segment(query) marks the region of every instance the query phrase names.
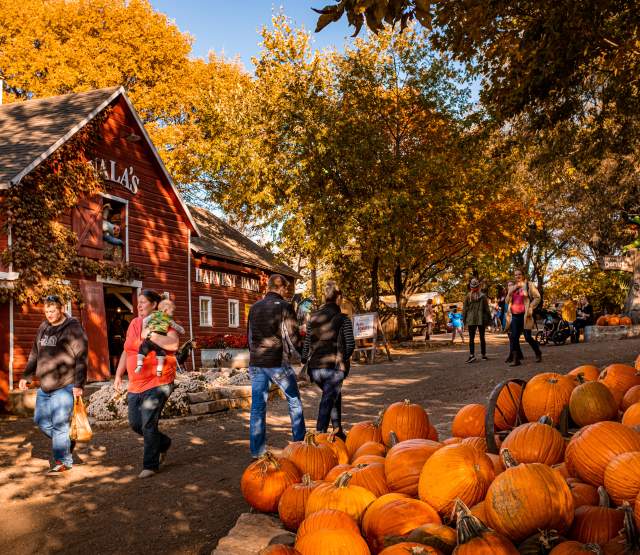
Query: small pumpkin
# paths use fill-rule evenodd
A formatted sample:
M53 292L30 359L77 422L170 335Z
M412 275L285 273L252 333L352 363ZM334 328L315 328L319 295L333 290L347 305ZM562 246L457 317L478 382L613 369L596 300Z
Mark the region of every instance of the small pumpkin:
M303 520L298 529L297 534L298 539L311 532L319 530L344 529L357 534L360 532L358 525L352 516L342 511L331 509L322 509L309 515Z
M613 458L605 468L604 477L604 485L608 493L616 505L621 505L625 500L631 503L634 502L640 492L640 451L621 453Z
M414 497L418 495L418 484L421 470L428 458L444 445L427 439L413 439L401 442L393 446L389 451L385 459L385 473L388 486L391 491L402 492Z
M640 385L636 385L631 387L625 394L620 405L620 411L624 412L632 405L640 401Z
M382 415L380 414L375 420L360 422L354 425L349 432L345 443L350 457L355 453L360 446L369 441L382 442L382 434L380 426L381 425Z
M381 551L379 555L441 555L440 551L432 547L415 542L402 542L388 547Z
M522 399L523 409L527 419L530 422L538 421L542 416L549 416L553 422L559 422L561 414L565 406L568 405L575 383L574 379L570 376L550 372L539 374L530 379L525 388Z
M386 455L386 448L384 444L376 442L369 441L360 446L354 454L351 460L354 460L361 456L368 455L373 455L383 457Z
M304 440L290 443L283 451L283 456L293 462L302 474L308 474L314 480L322 480L331 469L338 464L338 459L332 448L327 443L317 443L315 436L315 432L311 431L306 433Z
M455 416L452 423L452 436L463 438L470 437L480 437L485 435L485 428L486 408L480 404L470 404L462 407Z
M581 365L568 372L568 375L574 376L577 380L580 375L584 381L594 381L598 380L600 374L600 370L597 366L593 365Z
M325 444L325 443L331 447L338 460L338 464L345 464L349 462L350 458L345 442L334 433L318 433L316 436L316 441L320 444Z
M599 380L607 386L618 403L620 404L626 392L632 387L636 385L640 385L640 375L634 367L624 364L611 364L604 369L600 375Z
M369 464L356 464L349 472L352 476L351 483L352 485L364 487L373 493L377 497L389 493L389 489L386 480L384 464L378 463L373 463Z
M458 498L466 504L472 505L482 500L495 476L493 464L487 456L468 445L458 444L443 447L437 451L425 462L419 478L418 491L420 499L433 507L443 516L450 517L456 498Z
M301 473L292 462L285 458L277 458L270 451L265 454L246 468L241 477L241 492L246 501L255 509L262 512L277 512L280 497L289 486L301 481Z
M602 327L606 327L608 324L608 317L605 315L601 316L596 320L596 325Z
M607 420L615 420L618 414L618 403L606 385L601 382L593 381L579 384L572 392L569 403L569 408L571 417L576 424L581 427Z
M622 419L622 424L626 426L632 427L640 425L640 402L631 405L624 413Z
M280 519L287 529L295 532L305 517L306 502L310 494L319 484L319 482L313 482L308 474L304 474L300 483L292 484L285 490L280 498L278 505L278 512Z
M578 479L570 478L566 480L571 492L574 502L574 506L577 510L578 507L586 505L591 506L596 506L599 502L599 497L597 488L595 486L581 482Z
M459 500L456 500L457 530L458 546L453 550L453 555L518 555L518 551L510 540L501 534L486 527L477 517L473 516L465 504Z
M259 555L300 555L299 551L292 547L286 545L280 544L274 544L262 549L259 553Z
M602 549L596 544L583 544L577 541L566 541L559 544L550 551L548 555L604 555Z
M499 393L496 403L496 408L494 414L494 425L497 431L509 430L516 424L521 405L522 387L519 383L513 382L508 382Z
M508 450L515 459L522 463L530 463L537 462L549 465L557 464L563 461L565 446L565 442L560 432L553 427L551 419L544 417L538 422L531 422L520 425L512 430L502 444L501 451Z
M626 326L630 326L632 325L632 321L630 317L626 316L621 316L619 320L619 325Z
M617 326L621 325L620 322L620 317L616 315L612 315L607 318L607 325L610 326Z
M427 439L429 435L429 427L430 423L427 413L421 405L413 403L407 398L404 401L391 404L384 412L381 425L383 443L388 447L392 447L392 440L390 434L393 430L399 442L410 439Z
M324 529L311 532L296 540L295 547L301 555L370 555L370 551L365 541L359 533L355 533L344 529Z
M609 498L603 486L597 489L600 497L600 502L598 506L591 506L585 505L576 509L572 525L567 536L571 539L585 543L593 543L602 545L615 538L619 530L624 526L624 513L609 507Z
M351 472L346 472L339 477L335 482L321 482L311 493L307 501L306 510L306 516L322 509L335 509L345 512L350 515L359 523L368 505L374 501L376 497L372 492L367 489L360 486L350 485L352 477Z

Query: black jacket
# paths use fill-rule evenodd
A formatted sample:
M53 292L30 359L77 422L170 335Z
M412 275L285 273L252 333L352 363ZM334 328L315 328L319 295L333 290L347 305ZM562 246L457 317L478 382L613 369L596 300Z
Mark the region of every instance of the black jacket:
M313 313L307 325L307 329L302 356L302 360L310 362L307 366L311 369L320 368L341 370L348 374L351 359L355 346L355 342L351 320L345 315L341 313L339 306L334 303L327 303Z
M71 317L67 317L61 324L54 326L45 320L41 325L37 333L24 373L23 378L30 382L34 374L40 381L41 389L46 392L57 390L71 384L79 388L83 388L86 380L88 345L87 338L79 321Z
M250 366L273 368L283 366L283 353L282 330L283 321L294 348L300 351L301 345L297 321L291 305L278 294L270 291L264 298L253 305L250 310L248 320L248 333L250 353Z

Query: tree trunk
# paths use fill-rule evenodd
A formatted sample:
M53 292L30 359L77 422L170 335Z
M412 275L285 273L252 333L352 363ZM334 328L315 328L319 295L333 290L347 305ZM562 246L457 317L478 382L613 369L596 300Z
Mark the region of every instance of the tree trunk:
M375 256L371 269L371 300L370 311L374 312L378 311L379 305L379 280L378 276L379 270L379 256Z
M317 271L315 257L311 263L311 291L312 295L319 304L320 300L318 297Z
M396 314L398 326L397 336L401 341L409 338L408 326L406 317L405 304L403 297L404 290L404 286L402 278L402 271L399 264L397 265L394 271L394 294L396 302Z

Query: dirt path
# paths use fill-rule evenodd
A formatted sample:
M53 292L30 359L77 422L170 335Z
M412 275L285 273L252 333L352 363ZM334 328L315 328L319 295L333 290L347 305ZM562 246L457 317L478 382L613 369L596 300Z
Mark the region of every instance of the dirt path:
M248 410L212 416L198 421L166 421L162 426L174 440L167 467L154 478L142 481L135 479L141 463L142 441L125 426L109 430L98 430L91 444L80 449L73 471L53 478L45 476L49 446L29 420L0 420L0 502L3 517L0 522L0 551L16 554L80 553L105 554L170 553L188 554L209 553L247 507L240 494L239 482L242 471L249 461L248 444ZM542 364L534 365L530 349L525 346L525 366L509 370L503 362L506 355L505 337L490 336L490 361L465 365L466 353L461 345L440 351L400 355L391 363L355 367L345 387L344 420L347 424L374 416L383 405L407 397L426 406L442 437L448 436L451 418L462 405L472 402L483 402L496 383L510 377L527 378L540 371L565 371L585 362L601 366L614 361L631 362L640 350L640 340L546 347ZM289 422L285 402L279 399L269 406L269 445L283 447L288 439ZM307 426L313 426L319 397L316 388L302 390Z

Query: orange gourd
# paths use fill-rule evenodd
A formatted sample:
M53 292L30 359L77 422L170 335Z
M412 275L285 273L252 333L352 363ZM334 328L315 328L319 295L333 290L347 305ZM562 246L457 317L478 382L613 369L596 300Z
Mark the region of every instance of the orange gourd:
M609 507L609 498L604 488L600 487L598 490L600 497L600 502L598 506L591 506L585 505L580 507L575 510L574 519L568 534L570 539L586 543L592 543L602 545L615 538L619 531L624 526L624 513Z
M384 464L378 463L372 463L370 464L357 464L349 471L352 476L351 483L352 485L364 487L373 493L377 497L390 492L386 482Z
M350 515L359 523L368 505L374 501L376 496L367 489L360 486L352 485L350 483L352 476L350 472L346 472L339 477L335 482L321 482L312 492L307 500L306 511L306 517L316 511L327 508L339 510L345 512Z
M307 533L301 538L296 540L295 547L301 555L370 555L370 551L366 543L360 534L355 533L342 529L325 529Z
M604 369L600 375L599 380L607 386L618 403L620 404L626 392L632 387L636 385L640 385L640 375L634 367L623 364L611 364Z
M599 501L599 497L597 489L595 486L581 482L573 478L568 478L566 481L571 491L574 502L574 509L585 505L594 506L598 505Z
M345 464L349 462L350 457L344 441L334 433L319 433L315 435L317 443L321 444L325 444L325 443L331 447L338 460L338 464Z
M549 372L535 375L527 384L525 388L522 400L524 412L528 421L533 422L537 421L544 416L549 416L553 422L559 422L562 411L569 402L571 394L575 385L575 381L571 376L563 375L556 373Z
M361 456L368 455L372 455L384 457L386 454L386 448L384 444L370 441L371 442L366 442L357 449L352 458L354 460Z
M303 520L298 529L297 536L298 539L309 533L319 530L344 529L357 534L360 532L358 525L354 519L348 514L342 511L331 509L322 509L309 515Z
M501 451L508 450L514 459L522 463L530 463L537 462L549 465L558 464L564 459L565 442L560 432L553 427L550 419L544 418L539 422L525 423L512 430L502 444Z
M605 468L615 456L630 451L640 451L640 434L632 429L620 423L606 421L590 425L578 431L569 442L565 452L565 462L574 469L577 476L584 482L597 486L603 485Z
M306 502L312 490L320 484L311 480L307 473L302 478L302 482L290 485L283 493L278 504L278 512L280 519L287 529L295 532L304 519L305 515Z
M452 436L463 438L470 437L480 437L485 435L485 426L486 410L483 404L469 404L461 408L453 419L452 426Z
M397 493L388 493L378 498L368 506L363 516L361 523L361 527L362 531L365 536L369 533L370 522L377 513L380 508L396 500L408 498L407 494Z
M501 431L511 429L516 423L520 408L522 392L522 385L514 382L509 382L501 391L498 396L496 403L496 409L494 415L494 423L496 430Z
M457 530L458 544L452 553L455 555L519 555L518 551L511 541L501 534L488 528L476 517L471 513L464 503L459 500L456 502Z
M338 459L332 448L327 443L318 443L315 438L315 432L309 431L305 436L304 440L290 443L283 451L283 457L290 459L303 474L308 474L314 480L322 480L331 469L338 464Z
M620 405L620 410L623 412L627 410L630 406L640 401L640 385L636 385L631 387L625 394Z
M616 505L620 505L625 501L633 503L640 492L640 451L634 451L620 454L613 458L605 468L604 477L604 485L609 495Z
M392 446L391 432L393 431L398 441L402 441L410 439L427 439L429 435L429 427L430 423L427 413L421 405L413 403L406 398L404 401L394 403L387 408L384 412L381 425L383 443L388 447Z
M593 365L581 365L570 371L568 375L574 376L577 379L580 375L586 381L594 381L598 380L600 374L600 370L597 366Z
M425 462L419 478L418 491L420 499L435 508L442 516L449 517L457 498L469 505L473 505L482 500L495 476L493 464L487 456L469 445L458 444L443 447L437 451Z
M241 492L246 501L255 509L262 512L277 512L278 504L281 496L289 486L301 481L301 473L292 462L284 458L276 458L270 451L265 454L246 468L241 477Z
M595 381L592 381L579 384L570 395L569 408L571 417L576 424L581 427L607 420L615 420L618 414L618 403L606 385L601 382Z
M424 464L433 453L442 448L443 444L426 439L413 439L398 443L389 450L385 459L385 473L388 486L391 491L406 493L413 497L417 496L420 473Z
M380 414L374 421L366 421L355 424L348 433L346 441L346 446L349 453L350 457L355 453L360 446L369 441L382 442L382 434L380 426L382 418Z
M640 402L631 405L624 413L622 419L622 423L623 425L631 427L640 425Z

